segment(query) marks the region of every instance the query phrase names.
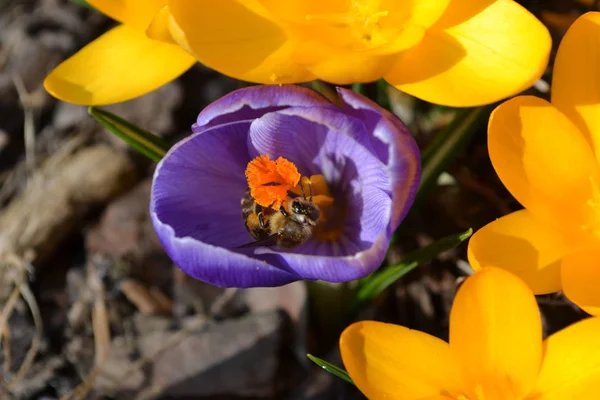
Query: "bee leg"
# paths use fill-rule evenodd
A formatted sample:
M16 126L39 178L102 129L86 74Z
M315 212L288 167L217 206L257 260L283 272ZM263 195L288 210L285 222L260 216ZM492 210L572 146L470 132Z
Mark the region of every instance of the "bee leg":
M304 187L304 183L306 182L309 188L309 196L308 200L312 202L313 194L312 183L309 177L302 176L300 180L300 186L303 198L306 200L307 198Z
M288 213L283 206L284 205L280 206L280 211L284 217L288 217L289 215Z
M266 225L264 220L264 216L262 212L262 211L257 214L258 216L259 224L261 228L265 228Z
M300 187L302 194L303 199L307 200L306 199L306 196L303 183L304 180L303 177L300 180Z

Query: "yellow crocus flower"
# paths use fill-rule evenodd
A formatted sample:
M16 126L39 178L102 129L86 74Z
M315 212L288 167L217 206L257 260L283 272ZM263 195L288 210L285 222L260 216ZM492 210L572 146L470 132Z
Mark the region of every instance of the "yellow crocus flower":
M198 61L226 75L245 81L268 84L297 83L320 79L336 84L374 81L383 78L402 91L431 102L453 106L469 106L490 103L522 91L542 75L547 63L551 42L547 28L523 7L511 0L142 0L89 0L94 7L124 24L97 39L51 73L45 82L48 91L62 100L84 104L112 103L136 97L173 79L194 62L184 49Z
M510 192L525 208L502 217L478 230L470 240L468 251L471 265L476 269L491 265L509 270L523 279L537 295L563 290L569 299L591 314L600 315L600 13L592 12L582 16L569 28L558 49L553 72L551 102L531 96L519 96L498 106L491 115L488 128L488 145L491 161L499 177Z
M44 86L49 93L61 100L72 103L86 105L111 104L135 98L151 91L176 78L192 66L197 60L178 46L147 38L145 30L159 10L166 4L166 0L89 0L88 3L115 19L123 23L105 33L54 69L44 81Z
M598 398L598 386L600 382L600 317L590 318L574 324L542 340L542 324L535 298L528 286L514 275L502 269L490 267L477 272L466 280L456 295L451 311L449 343L428 334L396 325L371 321L363 321L351 325L341 335L340 346L343 363L357 387L371 400L577 400Z

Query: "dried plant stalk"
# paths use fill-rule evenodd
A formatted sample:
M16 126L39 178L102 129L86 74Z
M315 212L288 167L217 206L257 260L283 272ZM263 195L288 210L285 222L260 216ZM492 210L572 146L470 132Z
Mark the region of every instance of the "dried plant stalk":
M11 202L0 215L0 254L14 254L21 256L27 253L32 253L32 264L37 265L49 256L63 240L80 225L85 215L94 207L107 202L132 184L135 176L133 164L127 155L112 148L104 143L68 152L62 151L55 154L46 161L42 167L31 179L25 191ZM5 272L0 265L0 288L7 285L2 278ZM5 290L0 290L0 303L3 303L8 295Z

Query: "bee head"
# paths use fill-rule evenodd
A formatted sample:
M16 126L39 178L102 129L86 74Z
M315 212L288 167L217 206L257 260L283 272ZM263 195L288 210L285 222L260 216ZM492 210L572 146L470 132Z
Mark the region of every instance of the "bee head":
M295 215L305 217L314 223L316 223L320 216L320 211L318 207L314 204L306 200L294 199L291 205L291 210Z

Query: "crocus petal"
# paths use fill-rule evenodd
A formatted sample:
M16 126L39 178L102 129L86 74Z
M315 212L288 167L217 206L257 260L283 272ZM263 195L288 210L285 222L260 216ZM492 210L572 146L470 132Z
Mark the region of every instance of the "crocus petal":
M482 269L467 279L457 293L450 315L450 348L460 362L464 376L465 394L467 398L523 398L535 385L542 358L542 329L539 311L533 294L523 281L512 274L499 268L490 267Z
M600 316L600 250L597 246L585 248L568 254L564 257L562 264L561 273L563 286L563 290L566 296L580 307L591 314Z
M306 23L307 19L307 15L341 15L349 12L351 7L368 9L370 5L368 1L356 1L351 3L346 0L330 0L325 2L321 0L288 0L284 2L277 0L260 0L258 1L274 15L286 21L291 21L297 23ZM403 18L407 15L410 15L410 22L424 27L428 27L438 20L445 10L450 2L450 0L412 0L400 2L393 0L384 0L376 2L378 9L387 13L387 16L397 22L394 16L398 14L398 18Z
M326 141L337 139L344 142L342 146L357 146L358 151L367 151L368 163L373 162L376 167L384 166L370 146L370 142L365 138L369 136L360 120L344 114L341 110L334 108L321 108L291 107L264 116L255 120L251 129L250 139L251 145L249 150L252 157L256 157L263 154L268 154L272 157L277 154L294 162L303 175L309 176L323 173L323 163L319 162L316 158ZM325 177L331 185L331 180L340 180L339 176ZM378 175L383 176L383 171L378 169ZM320 130L316 135L312 130ZM330 139L324 136L331 135Z
M179 237L192 236L196 239L232 248L244 243L249 238L240 215L240 200L248 189L244 173L246 166L251 159L248 155L245 145L249 121L241 121L213 128L202 135L194 135L180 142L164 157L155 173L153 196L157 214L161 221L172 226ZM172 188L186 188L179 191Z
M195 55L200 62L228 76L247 81L272 84L308 81L314 79L313 75L292 60L292 53L295 45L278 25L256 12L256 7L250 8L238 1L230 0L215 1L185 0L169 0L169 9L177 27L172 33L180 32L183 36L177 35L174 40Z
M399 53L413 47L422 40L425 30L429 26L443 13L449 1L391 1L371 2L367 1L322 3L300 1L282 2L264 0L260 2L280 21L285 21L288 31L299 38L292 56L297 63L303 65L319 79L338 84L349 84L355 82L367 82L379 79L388 72L396 60Z
M302 65L319 79L336 84L350 84L356 82L371 82L381 78L388 73L397 60L399 53L415 46L422 40L426 29L415 24L400 22L401 30L395 29L386 44L380 46L361 48L361 42L355 44L356 38L349 37L350 32L343 31L339 32L335 25L321 29L309 26L301 28L306 32L311 32L309 37L302 40L296 47L293 54L294 61ZM329 43L323 40L323 37L341 38L341 43Z
M258 2L264 6L271 13L277 17L288 21L301 22L306 21L306 15L325 14L336 14L343 13L348 11L349 3L347 0L330 0L326 2L319 0L290 0L283 2L276 0L258 0Z
M90 105L111 104L135 98L151 91L176 78L194 64L195 60L179 47L148 39L143 32L121 24L106 33L86 46L73 56L62 63L49 74L44 82L44 86L49 93L61 100L75 104Z
M190 237L178 237L169 225L161 223L155 213L151 211L151 216L153 220L155 230L161 241L165 250L178 267L182 269L185 273L195 278L219 287L237 287L241 288L254 287L267 287L280 286L298 280L297 277L264 261L237 253L232 252L224 248L197 241Z
M572 120L586 135L595 150L596 157L600 160L600 25L600 12L590 12L580 17L569 29L560 44L554 66L552 85L552 102Z
M281 286L299 279L299 278L279 268L273 266L263 260L232 252L224 248L197 241L190 237L178 237L169 225L161 223L155 213L151 212L155 230L161 241L165 250L178 267L182 269L185 273L195 278L219 287L237 287L241 288L254 287L268 287Z
M585 204L593 195L592 178L596 172L596 161L589 145L574 124L563 114L547 101L531 96L521 96L505 102L496 108L490 118L488 129L488 145L491 161L500 179L514 197L537 217L560 228L566 233L571 230L573 234L581 231L581 227L589 223Z
M543 24L516 2L508 0L487 1L453 0L440 20L427 31L422 42L407 52L384 78L399 89L420 98L434 103L462 107L491 103L519 92L532 85L544 73L551 46L551 38Z
M342 101L343 110L347 113L362 121L365 125L366 131L372 133L365 136L379 158L387 167L389 173L392 177L393 199L394 204L403 204L405 207L396 207L393 212L391 226L395 230L400 222L405 216L413 202L418 188L421 168L418 147L412 136L400 119L367 98L357 95L354 91L338 88L338 92ZM370 144L363 143L367 148Z
M158 11L167 4L167 0L87 0L88 3L104 14L118 21L126 24L140 30L145 30L148 25Z
M398 58L397 54L382 54L382 55L354 53L343 53L334 56L322 57L326 59L305 66L316 78L339 85L344 85L351 84L355 82L371 82L380 79L387 73ZM318 54L327 54L327 49L316 50L322 46L318 46L313 50Z
M272 263L296 276L296 279L311 280L320 280L328 282L345 282L363 278L378 268L384 260L389 244L390 236L384 233L373 239L368 237L368 241L355 243L349 238L344 236L337 241L325 242L310 240L293 252L285 252L269 248L258 248L254 253L258 256L271 256ZM345 255L354 250L364 248L368 245L366 249L351 255Z
M281 156L293 162L302 175L323 174L338 205L346 209L342 235L339 240L323 242L312 240L291 252L278 251L260 248L261 254L278 254L287 269L306 279L318 279L330 281L345 281L364 276L376 268L385 256L385 244L389 239L390 231L389 227L392 204L390 195L391 183L380 160L344 131L336 131L326 124L317 123L317 114L307 108L302 118L300 109L289 109L265 115L252 123L249 138L249 152L251 157L266 154L272 158Z
M171 31L171 29L174 25L172 22L172 17L168 6L165 6L156 13L146 29L146 35L151 39L160 41L174 45L179 45L173 38ZM183 49L187 51L189 49L185 48Z
M531 397L540 400L587 399L593 399L598 397L598 388L600 384L600 318L590 318L578 322L550 336L544 343L544 358L537 386Z
M410 2L403 2L401 3L393 0L387 3L394 4L404 10L410 3L411 11L411 23L425 27L429 27L439 20L442 15L446 12L451 0L414 0Z
M245 166L250 160L246 147L246 137L250 123L244 121L219 126L181 141L168 152L156 169L152 188L151 217L156 231L167 253L182 270L193 277L218 286L233 286L240 287L281 285L297 279L291 274L256 257L252 258L235 249L250 240L242 220L239 203L247 188L244 175Z
M563 256L568 252L569 248L561 232L532 215L529 210L521 210L507 215L488 224L479 230L470 238L468 246L468 258L473 268L477 270L483 267L493 266L502 268L511 272L518 276L537 294L551 293L561 290L560 263Z
M340 349L344 365L357 387L371 400L387 399L410 400L427 398L444 399L443 394L455 392L460 382L456 366L446 342L425 333L395 325L371 321L363 321L350 325L340 336Z
M283 86L255 86L250 88L240 89L232 92L215 101L202 110L192 128L195 133L213 126L234 121L259 118L266 113L292 107L317 107L334 108L336 107L314 91L298 86L287 85Z

